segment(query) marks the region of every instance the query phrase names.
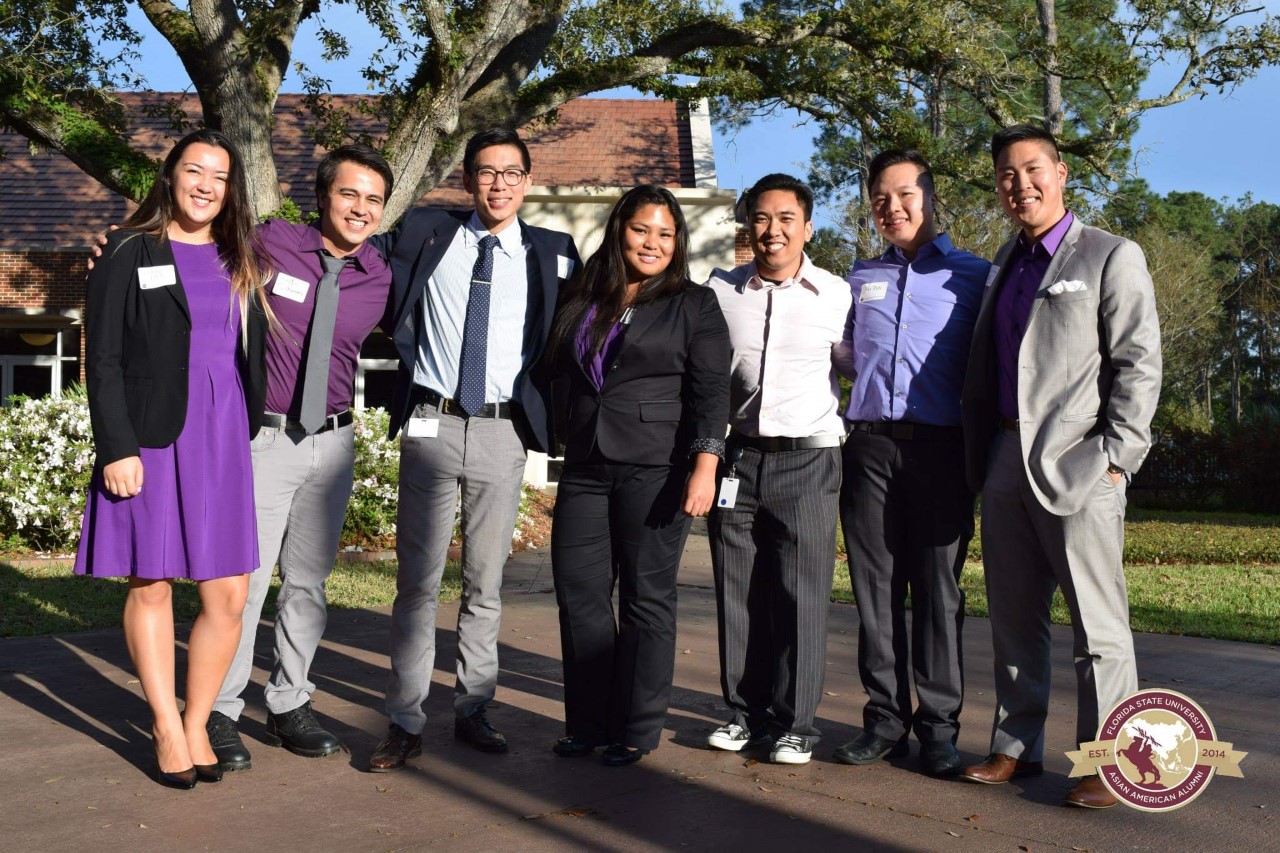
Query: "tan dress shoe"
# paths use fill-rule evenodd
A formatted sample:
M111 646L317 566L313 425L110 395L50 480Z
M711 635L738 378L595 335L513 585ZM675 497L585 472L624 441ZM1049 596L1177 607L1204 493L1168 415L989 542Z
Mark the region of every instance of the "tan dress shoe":
M1067 805L1095 809L1105 809L1117 804L1118 800L1106 787L1101 778L1095 775L1086 778L1076 784L1066 796L1065 801Z
M1023 761L1001 753L991 753L983 763L965 768L960 774L960 778L977 783L992 785L1005 783L1013 778L1043 774L1043 763L1038 761L1034 762Z

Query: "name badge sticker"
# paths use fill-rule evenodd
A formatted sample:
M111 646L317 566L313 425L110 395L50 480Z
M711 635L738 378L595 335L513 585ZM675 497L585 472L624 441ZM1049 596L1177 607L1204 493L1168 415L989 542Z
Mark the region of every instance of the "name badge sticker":
M859 302L862 303L883 300L887 294L888 282L881 281L879 282L869 282L864 285L860 292Z
M991 287L1000 273L1000 267L996 265L992 265L985 283L984 287Z
M140 267L137 271L140 289L145 290L174 285L177 281L174 265L162 265L149 267Z
M280 272L272 288L272 294L301 304L305 299L310 288L310 283L305 280Z
M574 262L571 258L561 255L557 256L557 276L562 279L567 279L572 276L575 267Z
M739 483L738 479L733 477L724 477L721 481L718 495L716 503L717 507L726 509L735 507Z
M419 438L438 438L440 421L435 418L425 418L411 417L408 423L406 434L408 437Z

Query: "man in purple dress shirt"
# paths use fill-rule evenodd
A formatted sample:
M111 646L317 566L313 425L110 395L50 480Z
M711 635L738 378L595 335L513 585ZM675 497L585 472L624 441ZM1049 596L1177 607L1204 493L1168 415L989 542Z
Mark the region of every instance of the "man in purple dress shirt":
M1083 224L1064 208L1067 171L1051 133L1023 124L1000 131L991 140L998 196L1020 233L1001 248L988 281L974 335L963 398L967 474L971 488L983 490L982 537L994 649L997 702L990 753L985 762L963 770L963 779L997 785L1017 776L1041 774L1050 687L1050 606L1055 587L1062 590L1073 625L1078 710L1075 743L1094 739L1101 715L1138 688L1122 560L1126 483L1148 454L1161 379L1160 334L1153 287L1141 249L1135 243ZM1117 801L1093 775L1074 786L1065 799L1069 805L1104 809Z
M377 251L365 242L377 229L394 180L385 159L366 145L347 145L328 153L317 170L316 190L321 219L312 227L271 219L257 230L276 273L267 286L267 302L279 324L266 338L267 394L263 426L251 443L261 567L251 575L241 641L208 723L210 741L224 770L248 769L252 758L236 730L253 664L254 639L273 569L279 557L281 586L276 603L274 664L265 691L268 742L302 756L319 757L339 752L340 741L319 724L311 709L309 671L327 620L324 584L334 564L347 503L353 486L354 445L351 406L360 347L384 313L391 279L390 268ZM325 272L336 271L336 284Z
M841 366L854 382L846 417L851 429L843 451L843 484L840 507L852 584L860 613L858 669L867 694L862 733L834 753L838 762L859 765L907 754L912 730L920 742L920 767L931 776L953 775L962 767L955 745L963 696L961 641L964 600L958 584L973 526L973 494L966 485L960 399L971 339L990 263L955 247L934 225L934 183L927 161L916 151L895 149L880 153L870 164L868 178L874 225L890 247L878 258L858 261L849 277L854 303L846 326L844 351L852 361ZM911 596L910 630L905 602ZM912 709L912 684L919 699Z

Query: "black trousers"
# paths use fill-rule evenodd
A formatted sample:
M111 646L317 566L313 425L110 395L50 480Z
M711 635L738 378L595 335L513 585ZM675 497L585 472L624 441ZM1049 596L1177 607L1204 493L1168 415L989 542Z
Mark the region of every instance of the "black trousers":
M863 711L863 729L894 740L912 729L922 742L956 741L963 696L961 631L965 604L958 582L973 529L974 498L966 487L962 438L958 428L951 437L904 439L853 430L843 447L844 477L840 506L852 585L860 616L858 661L861 681L869 697ZM911 691L913 681L919 703L913 713ZM910 628L908 632L906 598L911 599Z
M676 626L676 575L692 520L680 510L687 471L682 468L593 462L566 464L559 483L552 530L552 567L559 613L564 674L566 733L593 744L617 743L648 750L657 748L666 718L673 679ZM618 588L618 613L615 621L612 599L615 580Z
M832 448L765 453L746 448L736 466L739 487L734 509L714 508L708 523L717 599L722 692L735 722L755 732L767 728L774 737L785 732L819 738L814 719L822 694L827 646L826 625L834 568L837 509L841 478L840 450Z

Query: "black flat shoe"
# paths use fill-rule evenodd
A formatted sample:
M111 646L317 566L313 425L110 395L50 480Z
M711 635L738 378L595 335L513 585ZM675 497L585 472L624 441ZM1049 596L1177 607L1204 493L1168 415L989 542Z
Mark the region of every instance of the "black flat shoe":
M621 744L614 744L607 747L602 754L602 761L606 766L617 767L629 765L640 761L650 750L628 747Z
M237 731L237 722L216 710L211 712L206 728L211 746L224 772L251 769L251 756Z
M223 769L219 763L204 765L198 764L194 765L197 780L202 783L215 783L220 782L223 778L224 773Z
M561 738L553 745L552 750L558 756L569 758L575 758L589 756L597 747L597 745L570 735Z
M182 790L191 790L197 785L197 771L194 766L186 770L175 772L168 772L161 770L157 767L156 776L156 781L160 784L167 787Z
M957 775L963 767L963 763L954 745L948 741L922 743L919 757L921 768L926 775L939 778L944 778Z
M885 758L896 758L906 756L910 750L906 734L896 741L865 730L853 740L837 749L834 753L835 760L843 764L862 765L869 764Z

